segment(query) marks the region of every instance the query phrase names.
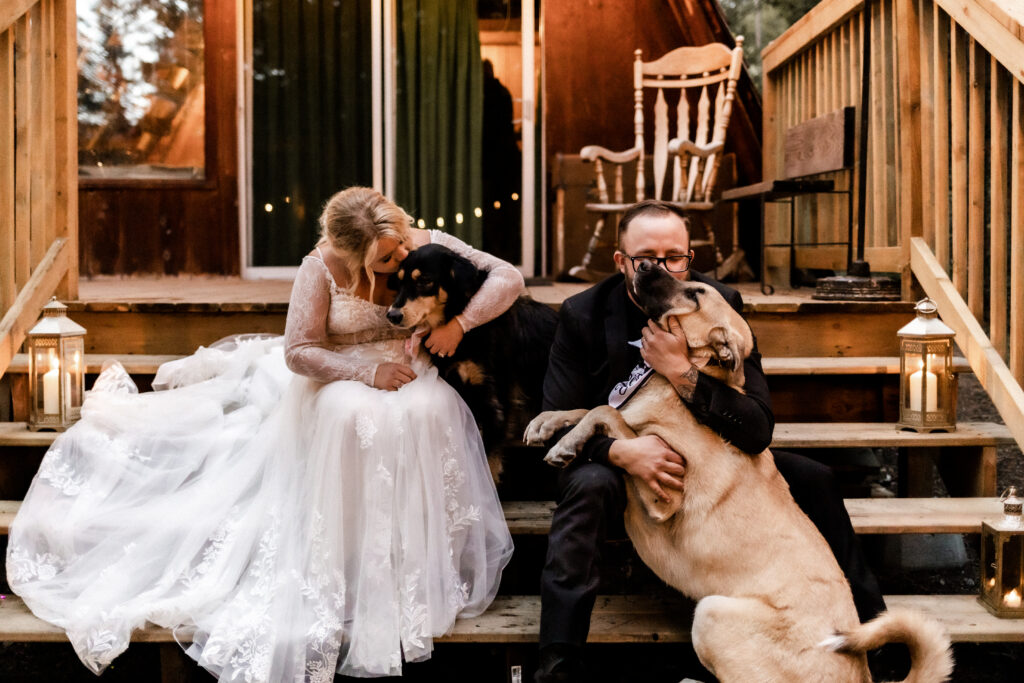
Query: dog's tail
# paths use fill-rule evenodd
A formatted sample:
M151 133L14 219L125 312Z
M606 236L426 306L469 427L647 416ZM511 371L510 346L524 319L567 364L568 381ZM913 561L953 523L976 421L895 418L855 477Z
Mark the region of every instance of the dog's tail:
M911 660L911 670L903 683L933 683L948 680L953 670L953 662L949 637L938 623L916 612L898 609L887 611L876 618L849 631L826 639L821 645L840 652L864 653L891 642L901 642L907 645Z

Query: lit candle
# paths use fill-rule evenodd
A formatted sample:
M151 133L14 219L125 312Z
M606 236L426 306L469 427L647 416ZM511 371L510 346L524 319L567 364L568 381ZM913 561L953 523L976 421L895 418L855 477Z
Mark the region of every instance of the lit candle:
M49 354L50 370L45 373L43 377L43 412L46 414L59 414L59 366L54 349L50 349Z
M995 586L995 578L993 577L988 580L987 584L989 588L994 588Z
M935 411L937 408L937 378L935 374L922 368L916 372L911 374L909 379L910 409L913 411L920 411L922 406L922 384L926 385L925 391L927 392L926 407L926 411Z
M1018 593L1017 589L1013 589L1004 596L1004 603L1009 607L1020 608L1022 599L1020 593Z

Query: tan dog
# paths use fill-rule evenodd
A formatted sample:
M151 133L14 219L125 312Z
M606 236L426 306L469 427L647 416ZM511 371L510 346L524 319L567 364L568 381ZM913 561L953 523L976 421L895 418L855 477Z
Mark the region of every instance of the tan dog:
M946 681L953 668L948 639L937 624L906 611L890 611L861 626L847 581L824 539L795 503L768 450L753 457L739 451L693 417L668 381L655 374L620 410L603 405L592 410L544 412L530 423L526 435L527 443L542 444L564 425L577 425L550 450L546 461L566 466L592 434L604 433L620 439L655 433L684 458L686 466L685 491L662 501L640 480L627 475L626 529L641 558L663 580L697 602L692 628L693 645L702 663L724 683L735 681L824 682L871 680L864 653L892 640L908 643L913 667L907 681ZM717 362L704 370L717 373L738 390L742 385L742 364L754 344L747 324L710 285L678 280L656 268L636 276L637 295L649 316L666 329L669 316L678 318L695 358L711 356Z

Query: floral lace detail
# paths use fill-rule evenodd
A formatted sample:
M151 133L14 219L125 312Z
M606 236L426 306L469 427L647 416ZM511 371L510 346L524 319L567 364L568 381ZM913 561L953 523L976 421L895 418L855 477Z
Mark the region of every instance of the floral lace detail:
M231 510L227 518L221 523L210 537L203 548L200 561L184 572L178 580L185 588L194 589L198 583L209 575L210 571L221 557L225 548L229 541L233 537L238 524L238 517L239 511L236 507Z
M63 567L64 563L59 556L48 552L38 553L33 557L24 549L18 546L13 546L8 550L7 565L7 572L9 580L18 583L24 583L35 580L46 581L56 576Z
M226 658L233 672L232 679L240 676L247 683L267 681L269 677L274 633L269 611L275 589L280 580L275 571L275 560L278 548L279 524L277 511L272 511L269 515L271 522L261 536L255 558L247 570L243 581L252 584L247 591L239 591L225 609L223 624L230 624L229 632L212 633L203 650L203 660L223 666Z
M313 517L310 552L310 566L307 576L293 576L299 583L302 596L311 603L316 620L309 629L305 670L306 680L312 683L331 683L334 679L335 668L341 644L340 635L344 629L340 615L344 614L346 600L345 595L346 588L343 574L334 564L325 542L325 526L321 513L315 512Z
M428 613L426 604L417 600L420 589L419 585L421 573L421 569L417 569L405 576L404 586L401 595L401 628L403 648L407 651L425 649L430 636L427 620Z
M68 462L62 449L58 447L53 447L45 455L40 465L37 476L40 480L45 481L56 490L66 496L75 496L81 493L85 484L84 478L77 474L74 467Z
M455 540L457 535L473 523L481 520L481 511L478 505L463 506L459 502L458 494L467 477L457 458L457 448L452 429L448 427L446 431L447 442L442 454L443 483L449 543L448 554L451 565L450 582L447 598L448 607L457 613L468 603L470 587L468 583L460 580L459 574L455 569Z
M356 420L356 430L361 450L366 450L371 448L373 444L373 438L377 431L377 429L371 418L364 414L360 414Z

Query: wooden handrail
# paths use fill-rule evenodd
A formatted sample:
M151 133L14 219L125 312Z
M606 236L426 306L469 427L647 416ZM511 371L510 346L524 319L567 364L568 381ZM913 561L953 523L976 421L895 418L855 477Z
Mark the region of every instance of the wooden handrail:
M56 292L63 299L77 298L78 261L77 234L77 49L76 4L73 0L8 0L0 6L0 318L0 375L5 369L49 297Z
M1024 11L1011 0L824 0L762 52L764 71L764 176L772 179L783 155L781 145L786 129L847 104L868 115L867 156L856 161L867 170L865 232L866 254L874 270L900 273L905 297L912 297L914 277L940 305L940 311L953 326L974 370L1009 424L1024 424L1020 387L1024 378ZM797 200L795 233L799 242L828 242L850 223L843 206L818 200ZM795 250L796 267L846 268L834 250L811 247ZM766 212L766 239L782 243L790 232L789 213ZM862 45L869 30L871 39L868 107L861 110ZM788 249L767 250L768 267L790 267ZM1024 430L1014 434L1024 446Z

